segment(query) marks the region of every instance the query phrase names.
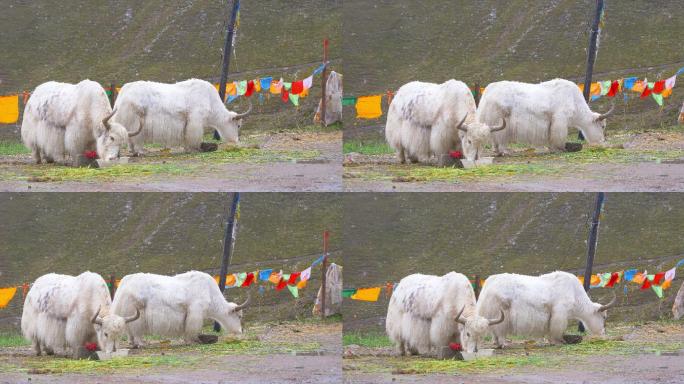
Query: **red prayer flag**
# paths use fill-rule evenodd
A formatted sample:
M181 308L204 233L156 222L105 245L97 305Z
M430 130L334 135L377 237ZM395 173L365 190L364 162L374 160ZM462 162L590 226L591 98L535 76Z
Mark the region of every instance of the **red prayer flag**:
M660 272L660 273L655 274L653 282L653 284L658 285L660 284L663 279L665 274L664 272Z
M648 97L652 94L652 90L648 87L648 85L647 83L640 97L642 99L644 99Z
M300 276L301 272L294 272L293 274L292 272L288 281L288 284L293 285L295 284L298 277Z
M665 90L665 80L659 80L654 84L653 93L660 94Z
M652 285L650 280L646 277L643 284L641 288L641 290L646 290L650 289Z
M247 88L245 94L246 97L250 97L253 93L255 89L254 81L253 80L249 80L251 81L248 81Z
M281 278L281 279L275 289L278 291L280 291L284 289L287 285L287 281Z
M288 103L289 101L289 94L287 90L286 90L284 86L283 86L281 94L281 99L284 103Z
M609 281L606 285L606 287L613 287L616 282L617 282L619 278L619 274L616 272L613 272Z
M297 95L301 94L303 92L304 88L303 81L296 81L292 83L291 89L291 93Z
M248 273L246 278L242 285L240 286L244 287L247 287L253 283L254 281L254 273L250 272L251 273Z
M617 80L612 83L609 91L607 95L609 97L615 97L619 89L619 83Z

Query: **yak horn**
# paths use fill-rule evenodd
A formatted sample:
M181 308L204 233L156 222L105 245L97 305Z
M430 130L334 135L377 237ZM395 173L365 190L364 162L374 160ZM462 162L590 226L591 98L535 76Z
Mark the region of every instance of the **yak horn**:
M495 132L500 131L506 128L506 120L502 118L502 122L501 125L493 127L490 128L490 132Z
M141 119L139 122L139 127L137 131L132 133L130 132L128 132L128 136L131 137L137 136L137 135L141 133L143 128L143 123Z
M608 309L612 307L616 304L617 298L615 293L613 291L613 297L611 301L607 304L606 305L602 305L598 310L598 312L606 311Z
M500 316L499 318L494 320L490 319L488 319L489 324L490 326L498 324L504 321L504 317L505 318L503 310L500 309Z
M465 121L468 115L467 116L467 112L466 114L459 124L458 123L457 129L462 131L467 133L468 129L467 125L464 126Z
M252 102L250 100L249 106L247 111L243 113L239 113L233 118L236 119L241 119L247 116L251 113L253 106Z
M140 313L139 309L136 308L136 314L132 316L124 317L125 324L136 320L140 317Z
M116 109L114 109L107 117L102 120L103 125L104 125L106 130L109 131L111 128L109 121L116 111Z
M611 115L612 115L616 107L614 101L611 105L611 107L608 112L605 113L600 115L597 119L599 121L605 120L607 118Z
M459 323L464 325L466 324L465 320L464 320L460 318L465 308L465 306L464 306L457 315L455 319L455 321Z
M236 306L233 311L236 312L243 309L248 306L249 303L251 299L251 297L249 294L245 302L241 304Z
M95 324L102 325L103 323L102 319L98 317L101 309L101 307L98 307L98 309L91 321L91 322Z

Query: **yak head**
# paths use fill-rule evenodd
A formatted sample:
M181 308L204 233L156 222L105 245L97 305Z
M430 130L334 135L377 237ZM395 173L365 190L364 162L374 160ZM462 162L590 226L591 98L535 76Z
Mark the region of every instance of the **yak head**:
M251 101L247 111L243 113L238 113L230 111L226 114L221 124L216 129L221 137L221 139L229 143L234 144L239 144L239 131L242 125L243 119L250 114L252 110L252 106Z
M605 335L605 324L607 317L607 310L615 305L617 300L615 293L612 300L609 303L604 305L597 303L592 303L589 311L581 320L587 329L593 334L601 335Z
M138 131L130 134L123 125L115 122L110 122L111 117L115 114L116 110L115 108L102 122L104 129L100 133L96 141L97 154L100 159L107 161L116 160L120 155L121 146L128 141L128 138L138 135L142 129L142 124Z
M456 128L460 131L461 142L464 156L467 160L472 161L478 160L482 155L484 151L484 146L491 141L491 133L503 130L506 126L506 122L504 119L501 125L497 126L491 126L479 122L465 123L466 115Z
M589 144L603 144L605 141L605 137L606 119L614 113L615 107L614 102L609 110L609 111L603 114L591 112L589 121L584 122L581 127L578 127Z
M465 308L464 306L456 317L455 321L463 325L463 329L460 334L462 347L464 351L471 353L477 352L480 344L483 338L487 333L490 326L498 324L504 321L504 312L500 310L500 317L497 319L489 319L475 314L467 318L460 318Z
M116 351L116 344L118 339L126 330L126 324L139 318L140 314L139 310L136 309L136 313L135 315L123 317L110 313L100 316L100 307L91 321L95 326L99 346L102 351L109 353Z
M243 309L248 306L250 301L250 297L248 297L245 302L239 305L235 303L229 302L224 308L224 313L220 314L219 318L215 319L219 322L224 330L230 333L241 334L243 331L242 325L241 323L243 315Z

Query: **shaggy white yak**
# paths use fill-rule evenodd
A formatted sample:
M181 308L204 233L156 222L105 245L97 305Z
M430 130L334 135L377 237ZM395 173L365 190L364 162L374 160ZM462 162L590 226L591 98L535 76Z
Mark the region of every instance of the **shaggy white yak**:
M96 150L100 159L111 160L118 157L121 145L128 141L128 134L122 125L107 122L113 113L104 89L97 83L89 80L84 80L77 84L50 82L42 84L34 90L25 107L21 130L22 141L27 148L31 150L34 160L39 164L43 161L51 163L67 164L67 154L75 163L77 156L88 150Z
M150 143L162 144L168 147L183 146L186 152L199 151L205 129L216 129L224 141L237 144L239 131L243 119L252 111L251 103L247 112L240 114L227 110L214 86L207 81L196 79L191 79L173 84L168 84L145 81L138 81L125 84L122 88L115 103L115 114L113 120L133 131L142 130L141 134L130 139L130 148L134 155L141 155L143 151L143 144Z
M115 295L112 310L115 314L129 313L137 309L142 313L139 320L128 324L127 331L132 345L136 348L143 345L143 336L152 334L167 337L183 337L187 343L196 342L206 318L216 321L227 331L233 333L242 333L242 309L247 306L249 299L240 305L226 301L215 280L208 274L196 271L191 271L174 276L167 276L143 273L128 275L122 279Z
M125 330L125 323L134 321L139 314L134 311L132 316L119 316L112 314L110 310L111 300L108 288L100 275L88 271L76 276L61 275L53 273L41 276L32 285L25 299L21 321L22 332L25 338L30 340L37 355L44 351L48 354L71 352L74 358L78 357L78 349L88 342L97 342L101 350L111 353L116 350L117 340Z
M605 323L607 316L607 310L615 304L616 298L606 305L592 302L580 283L577 277L569 273L559 271L539 276L530 276L514 274L500 274L490 276L485 282L477 303L477 313L481 316L489 316L503 310L506 319L501 323L490 328L497 346L502 349L507 335L525 336L534 338L546 336L551 343L558 344L563 343L563 334L567 328L569 319L580 320L591 333L601 335L605 334Z
M451 342L460 342L465 351L472 352L477 351L477 345L490 326L504 320L501 313L498 320L491 320L475 315L476 300L472 286L467 277L459 273L451 272L443 276L413 274L403 278L392 293L386 319L386 331L390 339L396 345L400 355L413 354L426 354L436 347L446 346Z
M505 125L489 127L475 122L476 104L470 89L462 82L451 79L442 84L427 83L415 81L405 84L398 90L389 107L385 132L387 143L396 151L399 162L405 163L407 158L412 162L428 162L432 154L437 156L448 154L451 149L461 149L463 141L464 156L472 161L479 157L479 148L468 144L486 132L501 130Z
M580 130L589 144L602 145L605 141L604 132L606 125L606 119L614 112L614 106L605 114L596 113L591 111L578 87L575 83L560 78L538 84L532 84L508 81L495 82L487 86L478 107L476 120L481 123L490 124L504 119L509 127L504 131L489 135L494 145L494 152L500 156L508 153L506 146L510 143L524 143L548 147L552 150L564 150L569 128L573 127ZM478 145L485 145L489 140L482 140Z

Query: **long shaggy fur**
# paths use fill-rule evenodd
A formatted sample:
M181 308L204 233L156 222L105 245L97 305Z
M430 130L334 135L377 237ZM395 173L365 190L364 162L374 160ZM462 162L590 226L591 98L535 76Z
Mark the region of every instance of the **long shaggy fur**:
M88 80L84 80L77 84L70 84L54 82L48 82L40 85L32 93L25 108L21 129L22 140L25 146L31 150L35 161L39 164L43 161L64 164L68 163L68 155L73 160L87 150L97 150L99 154L104 150L96 145L96 140L105 134L105 128L101 121L112 112L105 90L98 83ZM119 138L123 132L115 131L118 146L114 149L118 152L118 147L125 138ZM103 145L111 142L103 140Z
M241 119L236 119L237 113L229 111L225 108L215 87L207 81L196 79L191 79L173 84L168 84L146 81L138 81L126 84L122 87L114 107L116 112L112 120L121 124L130 132L136 132L142 128L142 132L130 139L131 150L137 154L141 153L143 145L149 143L161 144L168 147L183 146L186 151L199 151L205 129L216 129L224 141L237 143Z
M399 161L404 163L407 158L413 162L428 162L431 156L447 154L450 150L461 146L459 133L457 126L467 114L466 122L474 121L476 110L475 101L469 88L462 82L454 80L450 80L442 84L425 83L416 81L405 84L398 90L389 107L385 131L386 139L390 147L396 151Z
M235 311L237 305L226 301L215 280L208 274L196 271L191 271L174 276L166 276L153 274L139 273L125 276L121 281L115 296L112 308L113 313L121 316L135 313L137 308L140 312L140 318L127 324L129 337L134 346L142 346L144 335L157 335L170 338L183 337L186 342L193 342L197 340L205 319L211 319L220 323L227 332L242 333L241 319L242 310Z
M463 327L455 320L460 310L464 308L463 317L474 315L475 303L475 295L469 280L463 275L455 272L451 272L443 276L437 276L417 274L410 275L402 279L393 292L390 301L386 321L386 331L390 339L397 347L400 354L428 354L434 347L444 346L453 341L461 341L460 336Z
M508 128L491 134L497 154L505 154L508 143L525 143L540 146L546 146L554 150L564 150L569 127L580 129L590 145L604 143L604 132L606 121L598 121L599 114L591 111L575 83L561 79L556 79L538 84L532 84L509 81L491 83L486 88L477 110L477 121L490 125L497 124L505 118Z
M82 346L87 342L98 342L95 326L91 321L99 309L104 312L108 311L111 301L108 289L104 280L97 273L85 272L76 277L51 273L40 277L32 285L25 299L21 321L21 326L24 337L32 342L33 347L39 356L42 352L53 353L76 354L78 348Z
M568 325L568 321L573 319L582 321L593 334L604 334L606 311L598 311L601 305L591 301L575 275L558 271L540 276L530 276L514 274L500 274L490 276L486 281L477 303L477 312L480 316L493 317L501 309L505 314L505 321L490 328L494 336L495 343L500 347L504 345L505 337L509 335L525 336L534 338L546 336L552 343L562 343L562 336Z

